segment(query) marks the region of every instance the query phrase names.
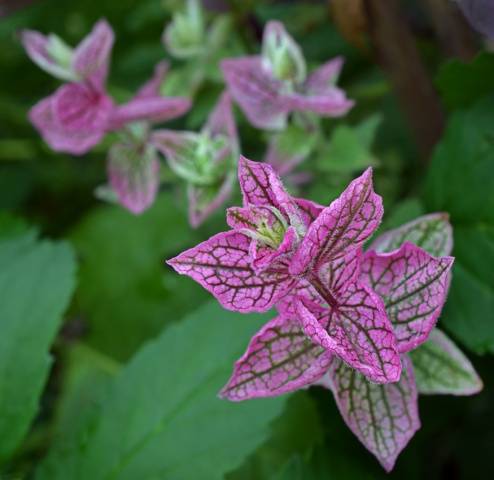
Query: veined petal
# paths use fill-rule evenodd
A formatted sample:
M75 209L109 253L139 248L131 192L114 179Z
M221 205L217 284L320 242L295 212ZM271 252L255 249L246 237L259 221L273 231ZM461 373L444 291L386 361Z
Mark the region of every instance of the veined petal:
M70 68L70 60L74 51L55 35L50 35L46 36L36 31L28 30L21 31L21 41L25 50L31 60L43 70L57 78L64 81L73 81L77 78Z
M236 362L233 374L226 386L221 390L220 397L235 401L247 400L251 398L275 396L302 388L309 385L321 377L327 371L332 355L319 346L313 344L302 331L297 321L292 319L279 316L267 323L252 339L244 355Z
M272 130L281 130L285 127L287 115L289 108L282 95L283 83L272 77L263 67L261 57L256 56L234 59L228 59L223 61L221 65L228 88L233 98L240 106L251 123L258 128Z
M156 123L166 121L181 116L189 110L191 103L189 99L182 97L137 97L123 105L117 106L114 110L112 117L112 128L117 129L127 123L139 121L146 121Z
M135 214L140 214L153 204L159 187L159 161L156 154L156 150L150 146L144 147L117 143L112 146L109 152L108 161L108 172L110 184L112 188L117 195L119 202L130 211Z
M274 207L282 213L290 220L290 224L301 234L305 233L305 225L295 202L285 189L280 179L271 166L267 164L248 160L245 156L240 156L238 171L239 181L243 196L244 206L252 205Z
M326 92L328 88L335 85L344 63L343 57L337 57L323 64L311 73L304 84L303 90L309 94L314 95L318 95Z
M58 89L53 95L42 100L35 105L29 113L29 117L34 126L38 129L43 138L53 150L78 155L84 154L101 141L107 130L112 104L109 98L90 91L84 85L76 84L66 84Z
M286 296L281 299L276 305L276 309L284 316L289 316L294 318L298 317L298 304L301 300L304 305L313 305L316 309L322 305L325 302L312 285L307 281L301 278Z
M426 342L410 353L410 357L413 363L419 393L428 394L472 395L482 390L483 386L482 382L471 363L456 345L440 330L434 329Z
M242 312L267 311L283 296L289 291L295 281L287 273L267 272L257 275L252 268L249 254L250 238L240 232L230 231L217 234L206 241L184 252L168 262L178 273L190 276L216 297L223 306L228 309Z
M321 116L332 117L339 117L344 115L354 106L355 102L347 98L345 94L342 90L335 87L330 87L323 93L317 95L301 94L295 94L287 95L287 103L293 111L306 111L313 112Z
M372 171L369 167L363 175L354 180L340 196L321 212L317 218L310 226L293 259L290 270L292 274L297 275L303 274L314 266L321 265L344 255L351 250L360 248L376 229L380 223L383 213L382 200L380 196L374 193L372 183Z
M315 221L319 215L324 209L325 207L309 200L301 198L292 198L298 207L299 211L306 226L309 227L311 223Z
M282 241L276 250L275 249L262 245L257 241L252 241L250 248L250 254L252 261L252 268L259 274L264 271L271 270L287 271L290 260L297 244L298 237L294 227L289 227L285 233Z
M418 397L413 370L410 360L405 355L402 359L403 367L402 375L398 382L381 385L371 383L362 375L346 365L336 358L332 361L329 372L324 379L330 384L339 410L345 422L351 430L364 445L379 461L388 473L392 470L398 456L408 443L420 426L420 421L418 411Z
M398 248L406 241L413 243L422 248L432 255L437 257L450 255L453 247L453 237L451 224L449 222L449 217L447 213L433 213L418 218L395 229L386 232L375 239L370 246L368 250L374 250L378 252L390 252Z
M221 95L215 107L209 116L204 128L204 129L208 131L211 136L224 135L238 148L238 136L232 110L232 105L230 95L228 91L224 91Z
M302 301L297 304L299 318L306 334L317 344L329 350L353 368L357 369L373 382L379 383L396 382L400 377L401 367L391 324L386 316L382 302L371 290L364 286L353 283L348 285L344 294L339 298L340 304L323 308L312 305L308 306Z
M165 60L158 63L155 67L153 76L143 85L141 87L138 91L135 98L151 98L160 97L160 89L164 79L168 71L169 67L169 63Z
M189 221L192 227L196 228L201 224L230 197L234 181L235 176L234 172L229 172L220 183L209 186L205 186L189 184L188 187L189 214Z
M195 163L195 152L199 137L198 133L185 131L163 130L153 131L150 138L151 142L165 157L169 166L175 173L188 182L198 185L208 183L203 181L197 170Z
M399 250L381 254L371 251L365 253L362 265L362 280L383 299L387 313L393 325L398 344L398 350L402 353L410 351L425 341L436 323L446 299L449 282L449 272L455 259L451 257L436 258L410 242L405 242Z
M103 88L108 72L111 52L114 41L114 33L111 27L106 20L101 20L96 23L91 32L77 47L74 52L72 67L74 72L82 79L90 81L96 87L100 89Z

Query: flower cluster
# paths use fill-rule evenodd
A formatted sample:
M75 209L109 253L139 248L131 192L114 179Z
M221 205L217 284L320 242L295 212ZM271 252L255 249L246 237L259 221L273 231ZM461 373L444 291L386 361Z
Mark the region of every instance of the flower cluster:
M226 59L221 64L228 92L223 94L200 132L174 132L167 130L153 130L155 124L181 116L191 107L191 101L184 97L162 97L161 92L169 66L164 60L156 66L153 77L126 104L118 105L108 93L106 85L114 36L111 26L104 20L100 20L92 31L75 49L54 34L46 35L33 31L22 32L22 42L30 58L43 69L65 83L50 96L42 100L31 109L29 117L45 141L53 150L78 155L85 154L102 141L106 134L113 132L118 134L109 149L107 163L109 186L98 189L101 197L115 200L134 214L140 214L153 204L160 185L160 153L165 157L171 169L186 183L189 201L189 219L192 226L198 226L231 195L239 149L239 142L231 109L231 97L237 102L253 125L262 128L285 129L291 111L306 116L301 122L311 130L310 135L318 136L313 116L337 116L345 114L353 104L335 84L342 65L340 58L327 62L308 76L305 60L299 47L280 22L270 21L265 28L261 55ZM199 58L206 64L225 30L221 25L211 26L211 44L205 41L207 28L200 3L196 0L189 0L184 12L177 12L164 32L164 44L172 54L181 58ZM266 156L280 174L287 176L311 151L288 153L279 148L279 138L272 136ZM292 183L303 183L305 176L293 175Z
M243 195L243 206L227 210L227 221L232 230L217 235L167 262L179 273L188 275L212 293L225 308L242 312L266 311L275 306L279 314L254 335L245 353L235 365L233 375L221 393L222 397L235 401L278 395L319 383L331 389L343 417L351 429L388 471L392 468L398 455L418 428L417 392L432 393L471 394L481 389L481 383L469 362L445 335L434 328L446 299L453 259L449 256L452 244L450 227L444 214L429 215L377 238L365 252L363 246L377 228L383 215L382 200L373 190L371 169L350 183L342 194L327 207L288 194L271 166L241 158L239 165L239 180Z
M353 105L353 101L347 99L345 93L335 85L343 63L340 57L327 62L308 75L305 59L299 46L286 31L282 23L273 20L265 26L261 55L243 57L223 60L222 64L225 80L232 95L252 124L258 128L270 130L281 130L286 127L288 116L291 112L313 113L321 116L336 117L344 115Z
M89 35L73 50L54 34L46 36L34 31L24 31L21 37L29 57L43 69L57 78L66 82L56 92L33 107L28 116L52 150L82 155L101 142L108 132L118 132L118 138L109 149L107 168L111 192L119 203L135 214L141 213L153 204L160 184L160 164L158 152L164 153L172 169L187 181L190 203L190 220L193 227L202 222L211 211L218 207L230 193L238 150L238 140L231 110L231 103L228 94L223 94L201 133L173 133L152 129L153 125L183 115L191 106L190 100L183 97L164 97L159 93L169 67L165 60L156 66L153 77L141 87L135 96L126 104L117 105L107 92L105 84L108 75L111 51L114 41L114 33L106 21L100 20Z

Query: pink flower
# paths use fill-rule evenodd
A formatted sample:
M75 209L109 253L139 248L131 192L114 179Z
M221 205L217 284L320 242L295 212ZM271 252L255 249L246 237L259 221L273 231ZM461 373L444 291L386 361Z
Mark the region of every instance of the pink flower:
M155 68L154 75L139 90L135 97L126 104L114 108L109 123L110 129L119 130L128 123L142 121L141 137L135 138L130 134L126 140L114 144L109 151L107 168L110 186L115 193L120 204L135 214L140 214L151 206L154 202L159 188L160 178L160 164L157 151L151 140L153 134L149 130L151 122L159 122L174 118L181 115L190 108L190 101L184 98L160 97L160 87L168 69L168 62L159 62Z
M418 393L468 395L478 392L482 387L482 383L470 362L445 334L434 328L446 298L453 259L448 256L452 247L452 231L445 214L433 214L425 216L378 237L361 259L358 275L360 285L378 294L393 325L397 348L401 355L402 372L398 381L381 384L370 382L362 370L358 371L341 355L335 355L326 346L332 339L320 327L329 314L331 323L335 324L335 316L320 307L312 285L298 286L297 296L304 299L302 304L312 304L312 315L304 319L304 311L297 313L295 301L290 301L283 315L269 322L252 340L244 356L236 363L232 377L221 393L223 397L236 401L250 398L272 396L306 387L310 384L321 385L332 391L342 416L349 427L359 439L378 459L387 471L391 471L399 454L420 427L418 408ZM329 284L352 275L354 262L351 256L335 264L326 272ZM420 246L412 244L410 240L416 241ZM427 248L435 257L421 248ZM344 287L345 294L352 295Z
M109 24L104 20L99 20L89 35L73 50L56 37L52 35L46 37L37 32L25 31L22 35L22 40L28 54L40 67L60 78L72 82L62 86L52 95L42 100L32 108L29 114L30 120L53 150L80 155L85 153L100 142L108 131L120 129L127 123L139 121L159 122L180 116L190 108L190 100L183 98L164 98L159 95L159 84L166 70L165 64L160 64L153 80L142 89L134 99L122 106L115 106L113 101L106 92L105 85L108 73L111 52L114 41L114 34Z
M233 230L221 233L169 261L177 272L191 276L215 296L225 308L242 312L265 311L276 305L283 317L292 319L293 328L298 328L302 343L310 345L317 356L323 351L338 356L373 380L380 383L398 380L401 368L391 324L385 313L383 302L371 289L360 281L361 246L377 227L382 215L381 198L373 192L370 169L352 182L339 198L326 208L314 204L306 200L293 198L287 193L271 166L249 161L242 157L239 164L239 178L244 200L244 206L229 208L226 221ZM236 400L258 395L255 389L241 390L235 375L223 395ZM267 326L252 342L264 343L263 335L272 331ZM307 381L304 368L296 382ZM283 388L291 388L290 382L281 382ZM275 387L272 394L281 393ZM274 319L274 326L282 320Z
M32 108L29 114L30 120L53 150L62 151L79 155L84 153L100 142L107 130L113 109L113 102L103 89L108 70L108 65L114 38L113 31L106 21L102 20L95 25L92 31L69 56L66 68L74 82L63 85L52 95L42 100ZM28 31L23 34L23 42L29 55L38 65L52 73L57 69L56 59L49 48L50 38L37 33Z
M180 132L165 130L156 130L151 137L151 141L155 146L166 158L171 169L187 183L187 191L189 203L189 222L194 227L199 226L208 216L222 205L231 194L234 180L236 163L239 153L239 144L237 132L233 116L229 93L224 91L200 133L190 132Z
M249 120L255 126L262 129L282 130L286 126L288 114L295 111L312 112L322 116L337 117L345 114L353 105L353 101L347 99L344 92L334 85L344 62L339 57L326 63L307 76L305 62L300 48L286 31L280 22L272 21L266 25L263 40L262 55L223 60L222 67L225 79L232 96L242 109Z

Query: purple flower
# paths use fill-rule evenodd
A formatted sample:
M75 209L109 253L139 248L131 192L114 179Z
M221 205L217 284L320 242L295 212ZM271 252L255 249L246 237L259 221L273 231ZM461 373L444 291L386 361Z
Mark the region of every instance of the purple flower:
M326 63L307 76L305 61L300 48L286 31L280 22L272 21L266 25L263 38L262 55L223 60L222 67L225 79L232 96L240 106L251 123L261 129L281 130L286 126L288 114L295 111L312 112L322 116L337 117L345 114L353 105L353 101L347 99L344 92L334 85L344 62L339 57Z
M291 329L298 329L296 345L317 358L326 358L331 354L337 356L378 383L399 380L401 367L391 324L385 312L382 300L371 288L360 281L361 246L377 227L382 215L382 199L373 192L371 170L354 180L337 200L325 208L308 201L291 197L286 191L271 166L249 161L242 157L239 164L239 179L244 201L243 206L230 208L227 213L227 221L232 230L221 233L169 261L177 272L191 276L215 296L225 308L242 312L265 311L276 305L284 320L290 319ZM238 374L244 367L237 365L234 376L222 395L234 400L258 396L258 392L245 379L239 380ZM293 388L290 377L283 379L294 365L283 360L281 371L266 364L272 384L272 396ZM247 363L251 362L250 355L259 353L256 345L264 344L265 334L272 335L269 323L253 340L245 357ZM308 363L304 363L304 368L296 368L300 375L293 379L297 388L302 382L311 383L315 369ZM282 320L276 319L271 322L277 328Z

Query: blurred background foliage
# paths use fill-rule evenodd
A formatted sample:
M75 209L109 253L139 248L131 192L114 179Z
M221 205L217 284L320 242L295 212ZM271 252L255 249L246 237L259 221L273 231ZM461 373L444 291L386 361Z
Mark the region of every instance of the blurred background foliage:
M293 190L325 205L337 195L354 175L370 164L375 167L376 190L384 197L386 215L383 228L394 227L425 212L448 211L455 232L455 262L452 289L440 323L470 355L486 386L481 394L472 398L420 397L422 426L388 477L343 424L330 393L318 387L286 397L234 405L218 400L215 395L261 319L223 312L196 283L172 273L163 260L225 228L222 211L196 231L188 226L184 193L172 181L166 182L154 207L138 218L116 206L102 204L92 193L105 179L105 143L80 159L50 151L26 119L29 107L56 88L57 82L31 64L20 45L18 31L24 27L54 33L75 45L99 18L105 17L117 33L108 88L117 99L124 101L149 76L156 62L168 56L160 41L163 28L183 2L168 0L62 0L4 1L0 5L0 284L5 285L16 279L12 304L0 303L0 323L5 341L0 343L0 413L0 438L8 438L0 452L4 478L81 479L294 479L435 478L454 479L493 478L494 469L490 455L494 447L494 87L494 56L449 2L440 19L428 0L390 1L207 1L209 18L227 11L231 25L226 42L206 64L170 59L172 66L164 93L193 93L195 103L190 113L167 127L198 129L223 88L217 64L219 58L257 52L263 24L270 19L280 19L302 47L311 67L340 54L347 60L339 83L358 104L345 118L323 120L324 142L298 169L309 174L312 181ZM251 159L262 160L268 139L236 111L243 153ZM39 319L22 308L14 318L30 317L30 323L3 325L2 312L10 314L28 296L31 312L50 311ZM285 152L303 151L310 139L290 128L280 141ZM58 276L59 290L49 290L50 274ZM53 243L36 239L40 236L58 239ZM72 303L62 317L72 291Z

